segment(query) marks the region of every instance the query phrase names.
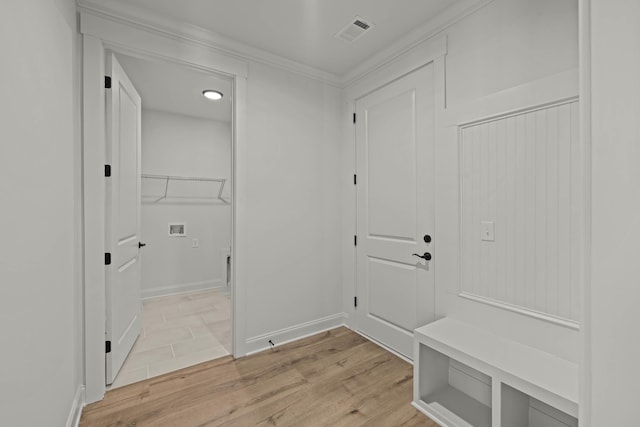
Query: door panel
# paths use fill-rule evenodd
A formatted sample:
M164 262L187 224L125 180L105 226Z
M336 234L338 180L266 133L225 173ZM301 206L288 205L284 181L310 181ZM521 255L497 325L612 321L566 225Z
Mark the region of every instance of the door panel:
M121 83L118 87L119 107L119 137L114 141L118 146L118 152L119 184L117 193L119 210L117 235L125 239L135 236L138 231L137 215L139 195L135 184L139 176L137 161L137 145L136 138L138 125L137 120L137 113L139 106L130 88Z
M416 275L415 266L369 257L369 315L377 318L382 321L403 329L410 332L415 328L416 314L414 310L397 310L396 307L411 307L414 303L416 292Z
M411 255L415 253L433 252L434 244L426 244L423 239L424 234L433 234L433 134L434 97L433 66L428 65L356 101L357 122L356 127L356 149L358 181L357 192L357 292L359 304L356 310L356 325L358 330L407 357L413 358L413 329L433 320L435 307L434 294L434 261L426 261Z
M112 255L112 265L107 267L106 332L107 340L111 342L111 352L106 354L106 384L112 383L139 335L141 328L141 303L140 284L141 280L139 256L141 193L140 175L141 133L141 99L124 71L111 54L107 59L107 72L112 78L112 89L107 91L107 156L111 165L112 175L107 182L107 234L108 250Z
M367 137L368 189L369 235L374 236L405 239L412 239L416 230L415 216L416 206L415 129L414 117L415 103L415 91L411 90L368 108L365 115ZM394 145L388 142L395 141Z

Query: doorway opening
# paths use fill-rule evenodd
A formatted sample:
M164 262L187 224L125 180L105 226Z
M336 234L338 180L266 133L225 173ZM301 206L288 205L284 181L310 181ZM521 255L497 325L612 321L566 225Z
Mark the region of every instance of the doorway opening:
M232 354L232 294L233 280L231 276L232 208L232 80L224 76L201 72L171 63L126 55L115 52L114 56L141 97L140 215L140 290L139 297L141 324L140 332L123 363L106 383L118 387L227 355ZM202 95L207 89L222 92L223 98L213 102ZM117 307L107 306L107 318L117 315Z

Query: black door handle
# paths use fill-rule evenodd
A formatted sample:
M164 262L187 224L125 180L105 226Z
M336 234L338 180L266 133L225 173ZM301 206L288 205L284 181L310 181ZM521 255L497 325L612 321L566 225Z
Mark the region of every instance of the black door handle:
M142 248L142 247L146 246L146 243L139 242L138 244L138 248Z
M431 254L428 252L426 252L422 255L417 254L415 253L411 255L416 256L423 259L427 261L431 260L432 258Z

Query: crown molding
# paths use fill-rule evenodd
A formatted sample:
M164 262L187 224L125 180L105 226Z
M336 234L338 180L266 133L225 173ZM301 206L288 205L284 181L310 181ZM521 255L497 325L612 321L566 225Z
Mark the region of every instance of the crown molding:
M342 75L327 72L237 41L215 32L131 5L106 6L99 0L77 0L78 10L88 13L142 30L206 47L217 53L229 56L240 60L268 65L340 88L344 88L352 85L374 72L384 67L464 18L474 13L495 0L460 0L432 19L348 72Z
M341 82L344 88L356 83L370 74L386 66L425 42L433 38L451 26L468 16L483 8L495 0L461 0L448 8L421 26L411 31L405 36L362 63L352 70L341 76Z
M96 0L78 0L78 10L88 13L139 29L170 37L209 48L217 53L227 55L240 60L260 63L272 66L338 87L343 87L339 76L271 53L245 44L203 28L176 20L161 14L154 13L132 6L107 7Z

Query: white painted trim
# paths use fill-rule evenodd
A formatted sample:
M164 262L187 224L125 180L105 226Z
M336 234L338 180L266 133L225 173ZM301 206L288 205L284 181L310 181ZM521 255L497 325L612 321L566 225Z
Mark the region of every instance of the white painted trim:
M137 51L144 55L152 55L160 59L167 60L193 66L205 70L216 70L216 73L231 76L246 77L248 72L248 63L227 55L213 51L210 47L195 43L189 40L171 33L162 31L150 26L136 24L136 21L118 20L107 15L81 9L80 14L80 32L84 35L90 35L103 41L105 47L110 48L118 52L127 53L131 51ZM135 41L136 46L132 45L131 41Z
M232 126L233 150L232 208L231 275L231 284L233 308L232 313L233 319L232 354L237 358L247 354L246 345L247 296L246 292L249 282L247 270L249 241L247 224L249 208L247 203L249 183L248 176L249 152L247 130L247 78L235 76L234 80L233 93L234 97Z
M87 18L88 14L81 13L81 29L83 37L83 167L85 250L84 256L85 286L85 372L86 402L92 403L102 399L106 390L105 377L104 337L105 331L105 293L104 262L105 240L105 213L104 209L105 189L103 170L105 162L105 137L104 90L103 85L105 49L132 54L140 58L165 61L205 72L228 75L232 78L233 106L232 137L233 141L232 230L233 287L232 292L233 318L233 356L240 357L245 355L246 278L242 266L246 259L247 232L242 226L246 221L247 210L246 201L248 185L246 178L246 164L248 155L246 125L246 65L235 59L215 54L206 49L178 40L173 40L145 30L128 27L122 24L115 26L106 21ZM90 27L92 22L97 25L98 29Z
M84 239L84 342L86 401L91 403L102 399L105 392L105 360L106 288L104 262L104 254L106 245L105 236L105 185L103 167L106 161L105 134L105 97L103 87L103 78L105 67L105 58L103 46L100 40L90 36L83 36L83 135L82 139L83 149L83 203Z
M584 191L584 197L583 204L585 217L583 223L582 275L580 294L582 328L580 332L582 356L579 366L580 372L580 392L579 397L581 404L579 408L580 427L591 427L592 378L591 333L591 240L591 189L592 185L591 172L592 141L591 128L592 119L591 110L592 106L591 85L591 0L579 0L579 75L580 109L580 137L584 152L584 169L583 173Z
M440 37L432 38L411 49L379 69L345 88L346 94L346 98L352 102L367 95L377 89L389 84L398 79L436 60L445 56L447 52L447 39L445 35Z
M577 99L579 94L578 85L578 70L574 68L551 76L500 91L453 108L447 108L443 116L444 126L462 126L477 122L488 120L537 108L543 108L552 104L559 104Z
M244 61L251 61L272 66L341 88L353 85L391 64L414 49L456 23L486 6L494 0L463 0L459 1L416 29L345 74L340 75L322 70L266 51L237 41L206 29L138 8L132 5L120 4L112 4L108 6L97 0L78 0L80 14L90 14L104 20L171 38L179 42L204 47L212 53ZM121 49L127 46L123 43Z
M580 330L580 323L574 320L563 318L526 308L496 300L489 298L476 295L466 292L461 292L457 296L470 300L513 312L538 319L577 331Z
M225 287L221 279L214 280L211 280L195 282L176 284L162 287L158 287L142 290L141 295L143 300L189 292L207 290L215 289Z
M343 91L342 95L344 108L342 112L343 120L343 133L342 138L343 142L341 156L343 160L343 174L349 180L348 185L342 186L343 196L343 218L342 229L343 233L342 246L342 304L343 310L347 316L345 322L346 326L352 330L356 330L355 319L355 309L353 299L357 294L357 277L355 260L357 255L357 248L353 243L353 235L357 235L357 198L356 187L353 183L352 176L357 173L355 127L351 115L355 113L355 103L352 99L348 99Z
M88 14L119 24L169 37L183 43L204 47L212 53L244 62L251 61L275 67L335 86L341 87L341 78L335 74L324 71L242 43L197 26L174 20L169 17L140 11L125 5L114 5L109 6L90 0L79 0L79 7L80 13ZM237 75L246 77L246 74L237 73Z
M85 387L82 385L80 385L77 390L73 400L72 404L66 424L66 427L79 427L81 418L83 408L85 404Z
M246 340L247 355L254 354L266 350L270 348L269 340L273 341L276 347L307 337L345 325L345 313L339 313L333 315L307 322L297 325L268 333L253 337Z
M415 48L433 38L461 20L471 15L495 0L463 0L457 2L441 13L418 28L413 30L403 37L342 76L341 79L344 88L355 84L360 80L392 63Z

